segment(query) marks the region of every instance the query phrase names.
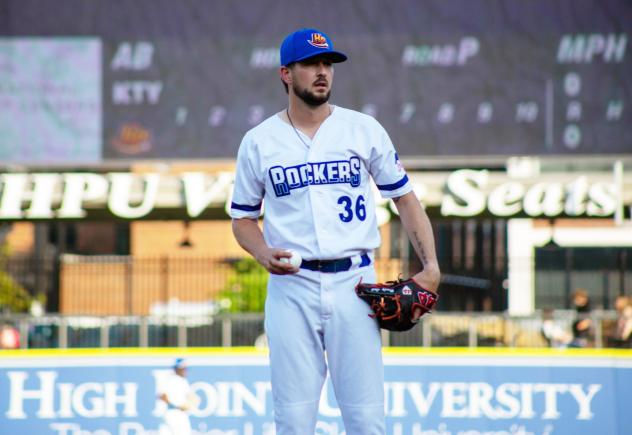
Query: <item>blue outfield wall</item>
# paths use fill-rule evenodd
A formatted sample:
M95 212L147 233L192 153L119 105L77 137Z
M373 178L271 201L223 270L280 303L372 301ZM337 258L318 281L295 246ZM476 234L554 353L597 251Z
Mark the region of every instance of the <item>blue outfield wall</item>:
M496 349L385 349L386 377L385 388L388 435L494 435L629 434L632 426L632 351ZM208 435L273 435L273 412L266 352L249 349L146 349L4 351L0 353L0 433L27 435L156 435L160 434L162 403L156 399L157 385L176 357L183 356L189 359L189 380L202 401L191 417L194 433ZM344 430L331 386L328 382L321 400L317 434L342 435Z

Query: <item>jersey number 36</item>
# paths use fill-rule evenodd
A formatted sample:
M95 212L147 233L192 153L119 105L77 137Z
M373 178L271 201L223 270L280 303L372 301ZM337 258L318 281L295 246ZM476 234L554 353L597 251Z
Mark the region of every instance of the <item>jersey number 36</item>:
M365 200L363 196L361 195L358 197L355 203L355 207L353 207L353 200L348 196L344 195L339 198L337 202L338 204L343 206L344 208L343 212L339 213L339 218L344 222L349 222L353 219L354 215L361 221L364 221L366 218L366 211Z

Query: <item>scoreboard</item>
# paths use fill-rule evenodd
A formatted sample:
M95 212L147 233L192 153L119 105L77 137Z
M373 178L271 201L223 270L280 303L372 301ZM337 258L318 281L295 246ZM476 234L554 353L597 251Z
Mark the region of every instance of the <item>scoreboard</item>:
M331 34L337 49L349 55L349 62L336 65L331 103L371 114L385 126L402 157L413 158L436 157L448 159L475 157L632 155L632 64L629 51L632 34L632 2L624 0L478 0L368 1L357 2L290 0L265 0L257 2L137 0L133 1L81 0L4 0L0 10L0 161L31 164L112 162L142 159L234 158L242 136L250 128L286 107L287 98L278 75L278 48L284 36L299 27L316 27Z

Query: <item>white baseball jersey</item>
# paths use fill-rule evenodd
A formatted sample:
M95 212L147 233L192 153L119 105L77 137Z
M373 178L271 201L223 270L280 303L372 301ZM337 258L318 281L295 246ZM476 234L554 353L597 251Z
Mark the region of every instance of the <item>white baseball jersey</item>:
M163 417L165 424L160 431L160 435L191 435L191 427L189 417L187 413L179 408L187 404L187 399L188 395L191 391L190 385L187 379L172 372L163 379L158 388L159 395L166 394L169 403Z
M277 114L267 119L246 133L239 148L236 178L231 207L231 218L258 218L265 198L265 214L264 237L268 246L299 251L303 259L325 260L352 256L377 248L380 243L369 176L373 178L382 196L386 198L399 197L413 190L387 132L373 117L336 106L330 116L322 123L313 139L296 130Z
M187 378L178 375L174 372L166 376L159 385L158 392L160 394L166 394L170 405L176 407L181 407L187 403L187 397L191 390L190 385Z

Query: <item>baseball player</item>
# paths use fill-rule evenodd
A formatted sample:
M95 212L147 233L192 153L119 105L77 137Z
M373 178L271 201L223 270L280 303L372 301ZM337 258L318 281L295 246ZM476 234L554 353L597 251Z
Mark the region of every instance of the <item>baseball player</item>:
M288 94L288 107L267 119L245 134L238 152L236 178L231 207L234 234L239 244L270 272L265 310L265 328L269 343L274 416L277 434L314 434L321 391L328 372L331 378L347 434L385 434L381 334L368 306L355 295L354 288L359 281L374 282L373 251L380 243L370 182L371 176L383 197L394 199L405 229L425 269L412 277L423 287L435 291L440 279L430 222L412 191L412 187L385 129L372 117L328 103L334 76L333 64L345 61L348 56L333 49L333 43L327 35L317 29L301 29L287 36L280 48L280 77ZM298 252L303 259L300 268L281 260L291 258L290 249ZM263 232L257 222L265 202Z
M191 426L188 413L191 407L195 405L194 401L196 397L192 391L186 377L187 365L184 359L179 358L174 362L173 371L163 381L159 388L159 398L166 403L167 407L163 417L165 425L161 428L160 435L191 435Z

